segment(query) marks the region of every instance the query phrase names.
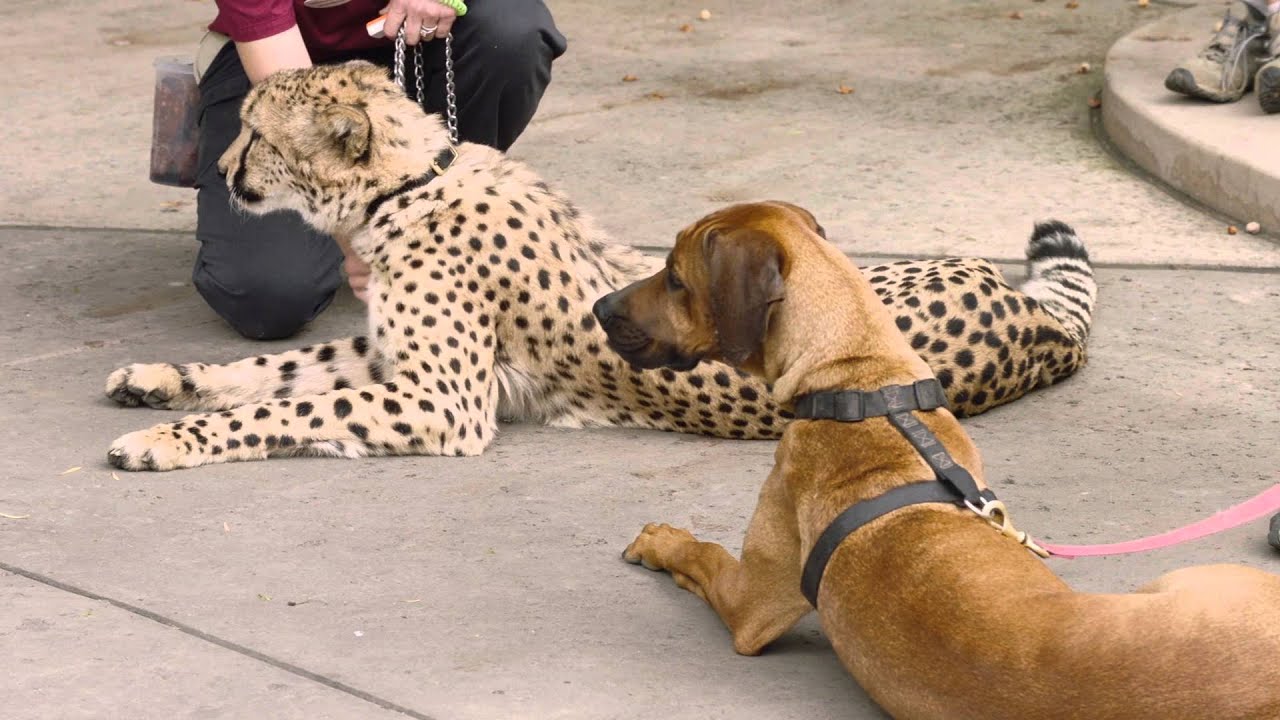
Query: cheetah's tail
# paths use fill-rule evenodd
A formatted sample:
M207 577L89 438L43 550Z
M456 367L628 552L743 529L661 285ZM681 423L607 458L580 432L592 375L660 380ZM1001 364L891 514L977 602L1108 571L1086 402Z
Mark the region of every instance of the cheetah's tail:
M1064 223L1055 220L1036 224L1027 247L1028 278L1021 288L1022 292L1038 301L1047 313L1059 321L1065 332L1083 349L1090 331L1097 294L1097 287L1092 266L1086 248L1072 227Z

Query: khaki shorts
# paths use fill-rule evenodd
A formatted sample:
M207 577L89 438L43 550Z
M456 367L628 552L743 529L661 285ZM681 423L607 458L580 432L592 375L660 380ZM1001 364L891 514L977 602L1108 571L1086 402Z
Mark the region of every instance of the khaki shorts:
M230 41L229 37L219 33L208 31L201 40L197 48L194 61L194 73L198 83L223 46Z

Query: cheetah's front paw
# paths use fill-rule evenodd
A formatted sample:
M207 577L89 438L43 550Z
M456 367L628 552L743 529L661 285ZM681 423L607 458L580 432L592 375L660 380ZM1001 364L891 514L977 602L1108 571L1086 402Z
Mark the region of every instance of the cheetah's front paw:
M115 371L108 378L105 391L108 397L122 405L134 407L144 404L154 408L167 409L181 409L173 401L184 395L184 378L173 364L133 364Z
M209 456L195 437L178 431L173 424L161 424L148 429L129 433L118 438L113 442L107 455L108 462L113 466L121 469L133 471L143 470L162 471L196 466L209 461Z

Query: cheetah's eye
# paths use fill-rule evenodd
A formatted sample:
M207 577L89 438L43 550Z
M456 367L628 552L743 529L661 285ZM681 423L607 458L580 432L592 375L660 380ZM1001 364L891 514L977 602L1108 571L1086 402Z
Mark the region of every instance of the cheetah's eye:
M674 271L668 268L666 275L666 286L669 291L673 292L684 289L684 285Z

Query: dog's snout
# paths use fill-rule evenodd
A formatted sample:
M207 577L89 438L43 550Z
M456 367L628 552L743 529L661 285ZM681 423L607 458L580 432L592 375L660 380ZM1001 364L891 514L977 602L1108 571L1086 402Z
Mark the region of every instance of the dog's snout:
M607 336L609 345L619 352L625 353L646 347L650 342L649 336L632 322L626 311L626 296L628 292L626 288L603 296L594 303L592 311Z
M617 293L610 293L597 300L593 306L592 311L598 321L603 325L608 324L608 321L613 318L616 313L616 297Z

